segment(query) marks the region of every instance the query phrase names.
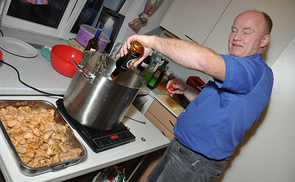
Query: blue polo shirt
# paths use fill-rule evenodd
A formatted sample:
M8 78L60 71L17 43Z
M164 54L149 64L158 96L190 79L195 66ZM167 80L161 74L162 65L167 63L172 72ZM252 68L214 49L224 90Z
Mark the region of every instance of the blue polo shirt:
M232 155L236 147L242 140L244 135L257 120L268 103L271 94L273 83L273 75L272 71L262 59L262 54L258 54L243 58L239 58L229 55L221 55L225 61L226 69L225 80L221 82L217 80L209 81L202 91L188 106L184 112L180 114L174 127L174 133L176 137L181 143L189 148L210 158L218 160L226 159Z

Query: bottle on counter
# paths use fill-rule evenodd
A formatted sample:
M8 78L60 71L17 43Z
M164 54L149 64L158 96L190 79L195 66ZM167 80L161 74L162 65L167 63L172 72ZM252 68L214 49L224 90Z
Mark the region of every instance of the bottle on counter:
M145 69L143 71L141 75L143 79L147 82L149 81L153 73L152 70L151 66L152 68L152 63L150 61L150 57L152 56L148 55L145 59L146 61L146 65L147 65Z
M98 49L98 45L99 37L102 31L100 30L102 29L98 29L94 37L88 41L88 42L84 51L88 51L86 50L93 51L97 51Z
M160 56L154 56L159 54L158 53L154 51L146 58L149 58L149 65L144 71L142 76L147 83L151 78L152 77L154 72L156 71L159 59L157 58Z
M137 41L133 41L131 44L131 46L126 55L117 59L116 63L116 67L114 71L111 73L111 77L114 78L116 78L120 72L123 72L128 70L133 64L136 60L144 54L144 47Z
M166 70L166 66L169 62L166 60L164 60L164 62L161 66L160 65L157 69L153 74L150 80L148 81L147 86L148 88L153 89L156 87L157 87L157 86L163 77Z

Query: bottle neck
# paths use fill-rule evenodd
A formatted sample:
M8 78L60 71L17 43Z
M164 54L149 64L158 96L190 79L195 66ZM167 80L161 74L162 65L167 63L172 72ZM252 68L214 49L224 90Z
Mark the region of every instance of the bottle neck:
M96 39L97 38L100 36L101 32L101 30L99 28L95 35Z
M162 67L167 67L165 66L169 63L166 61L165 61L164 62L162 65Z

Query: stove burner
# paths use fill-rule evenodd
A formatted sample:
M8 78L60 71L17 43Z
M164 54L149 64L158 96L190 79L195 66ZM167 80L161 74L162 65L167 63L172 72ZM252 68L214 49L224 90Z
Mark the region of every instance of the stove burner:
M70 116L66 110L63 103L63 99L60 99L56 101L57 108L61 115L63 116L67 123L71 125L80 135L89 146L95 153L108 149L127 143L134 140L136 138L135 137L127 128L121 121L116 128L112 130L104 131L96 130L85 126L80 123Z

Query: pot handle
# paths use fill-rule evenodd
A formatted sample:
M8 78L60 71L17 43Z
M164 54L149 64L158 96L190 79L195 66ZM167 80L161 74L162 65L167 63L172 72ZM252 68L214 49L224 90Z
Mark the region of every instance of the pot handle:
M76 63L74 59L72 59L73 64L76 66L77 70L81 72L84 76L87 80L88 78L88 81L92 84L96 76L93 74L89 72L88 73L83 69L84 67Z

